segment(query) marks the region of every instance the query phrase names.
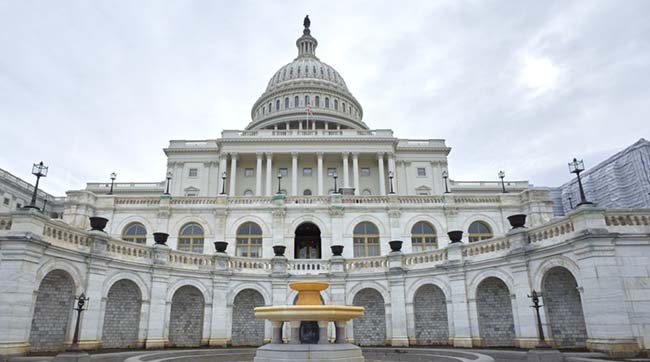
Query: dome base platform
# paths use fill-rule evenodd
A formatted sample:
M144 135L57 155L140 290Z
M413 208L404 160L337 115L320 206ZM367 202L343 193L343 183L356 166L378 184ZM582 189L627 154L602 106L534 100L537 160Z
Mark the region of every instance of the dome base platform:
M257 352L253 362L285 362L308 361L327 362L325 361L348 362L364 362L364 359L361 348L351 344L345 343L339 344L268 344L257 349Z

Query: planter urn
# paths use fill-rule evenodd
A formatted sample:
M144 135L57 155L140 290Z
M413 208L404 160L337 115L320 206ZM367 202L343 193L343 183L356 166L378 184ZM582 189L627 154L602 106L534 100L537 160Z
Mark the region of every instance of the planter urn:
M389 241L389 244L392 252L397 252L401 251L402 246L403 242L400 240L392 240L394 241Z
M448 234L449 238L451 241L451 243L457 243L461 242L463 231L459 230L455 230L453 231L449 231Z
M523 228L525 227L525 224L527 215L525 214L516 214L514 215L508 216L507 218L509 222L512 227L512 229Z
M228 245L228 242L222 241L216 241L215 240L214 245L216 252L221 253L225 253Z
M108 221L110 221L108 219L103 217L93 216L94 217L89 217L90 222L91 230L102 231L103 231L106 226Z
M334 256L342 256L342 254L344 247L343 245L333 245L329 248L331 248L332 254Z
M153 234L155 243L161 245L166 245L166 244L169 234L162 232L154 232Z
M284 256L285 250L286 250L286 246L282 245L276 245L272 247L274 252L274 254L276 257L280 257Z

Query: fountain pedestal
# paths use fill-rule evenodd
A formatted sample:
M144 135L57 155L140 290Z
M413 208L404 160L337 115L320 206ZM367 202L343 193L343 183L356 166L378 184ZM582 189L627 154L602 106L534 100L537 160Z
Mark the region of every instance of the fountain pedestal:
M345 325L351 319L363 316L364 307L329 305L323 305L320 296L320 291L327 289L329 283L317 282L295 282L288 285L299 293L296 305L286 305L255 308L255 317L271 320L273 328L273 335L271 343L258 348L254 360L256 362L322 361L357 362L363 362L364 358L360 348L346 342ZM291 332L290 343L284 344L282 340L282 323L289 323ZM330 322L334 322L336 327L336 336L335 343L328 343L327 328ZM316 322L318 326L317 333L307 327L305 322L310 323Z

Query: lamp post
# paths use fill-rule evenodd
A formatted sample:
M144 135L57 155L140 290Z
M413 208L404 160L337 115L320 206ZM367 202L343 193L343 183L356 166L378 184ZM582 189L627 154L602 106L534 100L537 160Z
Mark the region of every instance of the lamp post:
M541 321L539 310L543 306L539 304L539 297L542 294L539 294L533 289L532 294L527 296L532 299L533 304L531 307L535 309L536 313L538 332L539 337L540 341L536 348L550 348L550 347L545 340L544 334Z
M73 338L71 346L66 351L76 352L80 351L79 343L79 334L81 314L82 311L85 310L84 307L89 298L88 299L83 292L78 298L74 298L77 300L77 307L72 309L77 310L77 318Z
M281 185L282 173L280 172L279 171L277 176L278 180L278 189L277 194L281 194Z
M499 170L498 176L501 180L502 191L503 193L507 193L506 189L505 188L504 177L505 179L505 172L501 170L500 172Z
M221 176L222 182L222 189L220 194L223 195L225 195L225 189L226 177L227 175L226 171L223 171Z
M580 195L580 202L576 205L579 206L585 204L593 204L587 201L581 181L580 174L585 169L583 160L577 160L575 157L572 162L568 163L570 173L575 173L577 177Z
M390 182L390 190L389 194L393 194L395 193L393 187L393 181L394 175L393 171L389 171L388 174L388 175Z
M172 178L172 172L170 171L168 171L166 175L167 184L166 185L166 190L165 195L170 195L170 182Z
M44 165L42 161L37 164L33 164L32 173L34 175L38 178L36 182L30 204L24 208L32 208L39 209L36 205L37 194L39 183L41 177L46 177L48 172L48 167Z
M445 188L445 192L443 193L450 193L448 187L448 172L447 170L443 170L442 172L442 176L444 180Z
M338 193L337 188L337 176L338 178L336 171L332 174L334 181L334 193Z
M116 178L117 174L114 172L113 171L110 175L111 182L110 189L108 194L111 195L113 194L114 184L114 182Z

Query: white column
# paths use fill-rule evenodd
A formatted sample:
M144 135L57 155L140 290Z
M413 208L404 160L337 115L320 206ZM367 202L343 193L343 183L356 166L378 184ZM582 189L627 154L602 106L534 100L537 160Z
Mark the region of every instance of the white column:
M393 179L392 181L393 185L393 191L397 193L397 176L395 162L395 154L393 153L389 153L388 156L388 171L393 173Z
M298 194L298 153L296 152L292 152L292 187L291 192L293 196L297 196Z
M349 152L344 152L342 153L343 163L343 184L345 188L349 188L349 169L348 164Z
M378 152L377 154L378 166L378 173L379 181L380 195L386 195L386 188L385 181L384 166L383 157L384 153L382 152Z
M262 194L262 163L263 153L261 152L257 152L256 154L257 158L256 169L256 188L255 195L257 196L261 196Z
M360 189L359 171L358 156L359 156L358 152L354 152L352 153L353 163L353 167L354 187L355 188L354 193L355 195L359 195L360 193L359 187Z
M219 163L219 172L218 193L221 194L222 190L225 190L224 184L225 180L222 176L226 171L227 167L227 157L224 153L220 156Z
M266 153L266 195L268 196L272 196L272 153Z
M321 196L323 195L323 153L318 151L317 156L317 173L318 181L318 195Z
M238 156L237 153L231 153L231 164L230 179L230 183L229 196L235 196L236 178L237 164L237 160Z

